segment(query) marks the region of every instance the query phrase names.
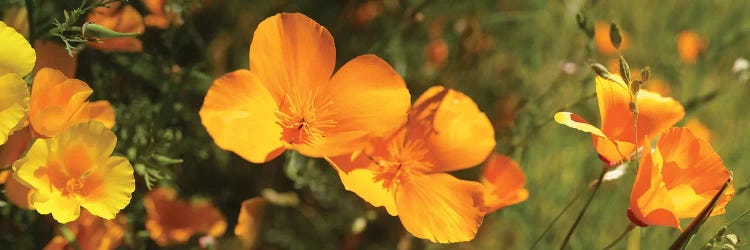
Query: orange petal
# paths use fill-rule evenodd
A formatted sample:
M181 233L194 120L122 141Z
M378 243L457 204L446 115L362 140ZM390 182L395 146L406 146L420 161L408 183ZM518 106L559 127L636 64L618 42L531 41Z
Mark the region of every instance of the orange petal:
M675 213L680 218L691 218L697 215L721 188L730 175L720 157L706 141L697 137L688 128L672 128L663 134L657 146L664 156L664 164L663 177L676 205ZM716 206L711 215L723 214L727 203L733 196L733 183L723 196L721 201Z
M482 199L482 187L478 182L464 181L447 174L436 174L424 175L416 174L403 178L398 185L395 195L396 204L401 222L407 230L416 237L439 243L445 243L469 241L473 239L483 219L484 214L480 210Z
M652 225L656 225L669 226L681 230L678 217L671 211L674 211L674 206L661 174L663 159L658 149L652 154L650 149L644 149L643 154L630 197L630 206L628 210L629 216L633 223L641 226ZM650 145L650 140L646 137L646 145Z
M262 220L264 216L266 208L268 202L262 197L254 197L256 198L249 199L242 202L238 218L238 222L234 230L235 235L243 241L243 247L250 250L257 240Z
M595 36L594 38L596 46L599 52L605 55L613 55L618 53L618 49L611 43L610 36L610 29L611 23L602 21L597 21L595 24ZM622 51L626 50L629 46L630 39L629 34L621 30L622 41L621 43L620 50Z
M92 94L93 90L85 83L76 79L69 79L60 71L48 68L44 68L37 72L32 87L29 112L29 118L32 129L38 134L47 137L55 136L74 124L83 109L84 104L87 98Z
M415 139L424 140L431 155L430 159L433 163L432 173L439 172L445 172L467 168L479 164L487 158L495 146L494 128L486 115L481 111L472 99L460 92L440 86L436 86L429 89L418 98L410 114L410 118L407 139Z
M101 100L103 101L98 101L87 103L81 116L85 120L92 120L97 121L101 123L106 127L110 129L114 127L116 120L115 115L115 111L110 102L105 100Z
M325 136L323 144L300 144L294 147L303 154L314 157L342 155L360 147L366 143L365 136L370 135L382 135L405 123L407 111L409 106L410 96L403 79L386 62L374 55L364 55L353 59L344 65L332 78L328 89L321 89L325 95L330 95L331 107L316 114L316 119L335 121L333 126L320 128Z
M22 129L15 132L9 136L8 141L4 144L0 146L0 167L9 167L24 154L30 145L32 140L31 132L28 126ZM6 176L11 171L5 171L1 173L0 172L0 176ZM4 182L4 177L0 179L0 184Z
M328 30L303 14L297 13L281 13L266 19L260 23L255 31L250 47L250 68L258 77L278 103L284 103L286 95L294 91L306 94L310 92L325 90L335 66L336 53L333 39Z
M518 164L510 158L506 156L498 154L493 154L490 158L485 167L482 177L482 183L485 188L483 211L486 213L490 213L506 206L512 205L526 200L529 194L527 189L524 188L525 184L525 174Z
M372 170L365 168L357 168L345 173L339 169L338 173L345 188L350 191L353 192L366 201L376 207L384 206L389 214L393 216L399 215L394 200L394 196L392 190L385 188L382 180L377 180L376 178L377 174Z
M226 228L226 221L217 208L210 203L203 201L199 201L188 203L178 199L175 190L168 188L157 188L147 193L144 202L147 214L146 219L146 229L149 231L151 239L155 241L159 246L167 246L172 244L185 242L193 235L199 233L204 233L216 237L221 236Z
M217 145L223 149L233 151L247 160L256 163L261 163L269 161L282 153L284 149L280 140L282 129L277 123L277 118L275 113L278 109L272 97L254 74L247 70L239 70L223 76L215 81L206 95L200 114L202 123Z
M51 68L59 70L67 77L71 78L75 77L77 66L77 54L70 56L64 46L54 42L46 40L37 40L34 42L34 46L37 56L37 60L33 71L36 72L43 68Z
M692 118L686 121L685 127L691 130L691 131L695 136L704 140L708 142L710 142L712 137L711 130L707 127L697 118Z

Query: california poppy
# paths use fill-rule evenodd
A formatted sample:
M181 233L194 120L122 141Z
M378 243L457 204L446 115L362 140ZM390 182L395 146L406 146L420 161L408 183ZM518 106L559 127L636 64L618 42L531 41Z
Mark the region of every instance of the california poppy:
M0 79L0 116L0 145L5 144L11 134L23 127L23 123L26 118L29 105L29 98L30 94L26 83L22 78L31 72L36 60L35 52L26 39L12 28L8 27L4 22L0 22L0 44L4 45L0 47Z
M694 135L699 138L709 142L711 141L712 135L711 130L707 127L697 118L691 118L686 121L685 126L687 128L689 128Z
M431 87L413 105L407 124L385 136L372 139L371 145L351 155L332 157L327 159L338 171L345 188L357 194L374 206L384 206L390 215L398 215L405 228L414 236L442 243L467 241L473 239L483 219L482 205L483 188L480 183L458 179L444 172L468 168L478 164L488 157L495 144L493 127L487 117L470 98L459 92L441 87Z
M681 31L677 39L677 44L679 55L683 62L693 64L697 62L698 57L702 51L706 48L706 44L704 40L695 32L691 30Z
M654 225L669 226L681 230L679 219L695 217L719 191L731 175L724 165L720 157L706 141L695 136L689 128L671 128L662 134L657 146L653 151L648 149L644 151L630 198L630 206L628 210L628 216L633 223L640 226ZM724 214L727 203L734 197L734 187L730 185L718 202L711 215ZM646 145L650 145L650 141L646 139Z
M265 214L266 207L268 202L264 197L256 197L255 198L249 199L242 202L237 224L234 229L234 234L242 241L244 249L251 249L257 239L262 220Z
M206 95L200 114L202 123L219 147L232 151L254 163L266 162L278 156L286 149L294 149L304 155L312 157L334 156L349 153L365 142L364 138L371 135L380 135L405 121L410 97L403 80L386 62L374 55L365 55L354 58L343 66L331 77L335 63L335 48L332 36L326 29L304 15L296 13L282 13L266 19L259 24L250 46L250 70L238 70L225 75L215 81Z
M517 163L507 156L498 154L493 154L486 163L482 176L481 182L485 188L484 197L484 201L483 212L490 213L507 206L519 203L528 199L529 194L528 190L524 188L525 182L525 176L523 171Z
M30 125L37 136L44 138L52 137L62 132L67 128L75 124L82 119L81 115L85 107L86 99L94 92L85 82L75 79L69 79L59 70L44 68L37 72L32 87L29 114Z
M601 77L597 76L595 80L598 105L601 117L601 129L594 126L578 115L568 112L557 112L553 118L559 123L592 134L594 145L601 159L609 165L614 165L629 157L639 147L643 145L645 136L654 137L679 121L684 115L684 109L676 100L645 90L639 90L636 101L639 114L637 120L637 137L635 136L634 115L630 108L631 95L629 89L620 76L612 74L611 77L614 81L607 80Z
M99 123L94 121L77 124L55 137L47 139L36 139L24 157L14 163L14 177L28 187L33 188L31 200L34 207L41 214L52 214L53 218L62 224L73 221L79 217L81 206L95 215L107 219L111 219L130 202L131 194L135 188L135 183L132 166L124 157L110 156L115 147L117 138L114 133Z
M611 41L610 35L611 23L602 21L596 21L595 24L595 34L594 41L597 49L601 54L608 55L613 55L618 53L618 51L622 51L626 50L629 46L630 42L630 38L628 33L624 31L620 30L622 41L619 50L615 48Z
M119 215L113 220L105 220L94 215L86 211L82 211L79 219L64 225L72 234L75 238L75 243L78 247L73 247L69 240L64 237L62 233L57 235L45 246L44 250L61 250L74 248L82 250L108 250L117 249L121 244L127 229L127 219L124 215Z
M226 222L220 211L209 202L205 200L195 200L188 202L178 199L176 191L170 188L158 188L152 190L146 194L144 205L146 209L146 229L149 231L151 239L161 246L165 246L173 244L185 242L192 236L196 234L202 233L217 237L224 234L226 227Z
M116 2L109 4L109 7L99 7L90 12L87 17L87 21L96 23L113 31L125 33L143 33L145 27L142 15L132 6ZM123 37L121 38L112 38L97 42L91 42L87 43L88 46L103 51L128 52L139 52L143 50L142 42L138 38L132 37Z

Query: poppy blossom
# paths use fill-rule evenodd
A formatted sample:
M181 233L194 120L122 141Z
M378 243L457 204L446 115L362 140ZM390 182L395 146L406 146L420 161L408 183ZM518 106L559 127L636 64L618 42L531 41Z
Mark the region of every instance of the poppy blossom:
M622 41L619 50L615 48L611 41L610 35L611 23L602 21L596 21L595 24L595 32L594 41L597 49L601 54L608 55L613 55L618 53L618 51L622 51L626 50L629 46L630 42L630 38L628 33L620 30Z
M29 107L29 98L30 94L26 83L22 78L31 72L36 60L36 54L26 39L12 28L7 26L4 22L0 22L0 44L4 45L0 47L0 84L0 121L0 145L5 144L9 137L16 131L23 127L23 123L27 116L27 111Z
M98 122L92 121L76 125L55 137L47 139L36 139L24 157L14 163L14 178L33 190L31 200L34 207L41 214L52 214L53 218L62 224L73 221L79 217L81 206L95 215L107 219L113 219L117 213L129 203L135 187L133 168L126 158L115 156L110 156L114 149L117 139L114 133Z
M669 226L681 230L679 219L696 217L722 187L731 175L724 165L721 159L708 142L698 137L689 128L672 128L663 133L655 149L644 151L630 198L630 205L628 211L628 216L633 223L640 226L654 225ZM724 214L726 205L734 196L733 184L730 184L715 207L711 215ZM650 145L647 138L645 145Z
M626 159L639 147L643 145L645 136L653 137L669 128L680 120L684 115L684 109L680 103L673 99L647 90L639 90L636 101L639 114L637 120L637 137L635 133L634 113L630 110L631 95L629 89L620 76L612 74L611 78L615 81L608 80L598 76L595 78L597 99L601 118L601 129L594 126L578 115L568 112L557 112L553 118L559 123L592 134L594 145L601 159L609 165L614 165Z
M409 115L407 124L385 136L372 139L371 145L358 152L348 155L326 158L338 171L345 188L357 194L374 206L384 206L389 214L394 216L398 215L405 228L414 236L442 243L467 241L473 239L483 219L482 200L484 189L480 183L458 179L444 172L469 168L482 162L490 153L495 146L494 131L488 118L469 97L459 92L439 86L430 88L415 102Z
M707 127L697 118L691 118L691 119L686 120L685 127L690 129L693 134L697 137L709 142L711 141L712 135L711 130Z
M698 57L702 51L706 48L706 44L704 40L695 32L691 30L681 31L677 39L677 44L679 55L682 61L686 63L693 64L697 62Z
M185 242L192 236L200 233L207 234L214 237L218 237L224 234L226 227L226 222L220 211L209 202L205 200L193 200L189 202L178 199L176 191L170 188L158 188L152 190L146 194L144 204L146 211L146 223L145 227L149 231L151 239L161 246L165 246L173 244Z
M481 182L485 188L484 197L484 204L483 209L486 213L490 213L507 206L516 204L526 200L529 195L528 190L524 188L525 184L525 174L518 164L510 158L506 156L498 154L493 154L486 164L482 176Z
M45 247L44 250L62 250L66 249L95 250L106 250L117 249L121 244L126 232L127 224L127 219L124 215L119 215L113 220L105 220L85 211L82 211L79 219L75 221L65 224L65 226L72 234L75 238L75 243L78 247L73 247L70 241L60 234L56 235Z
M109 7L99 7L90 12L86 21L93 22L113 31L124 33L144 33L145 27L142 15L132 6L117 2L109 4ZM143 50L142 41L134 37L123 37L119 38L111 38L98 42L91 42L87 43L88 46L102 51L125 52L139 52Z
M181 22L179 15L173 11L171 6L166 5L167 0L144 0L143 2L144 6L149 10L149 14L145 16L144 21L146 26L155 27L162 29L166 29L173 24L180 24Z
M433 39L425 48L425 61L428 66L435 68L442 68L446 63L449 56L449 47L443 39Z
M249 199L242 202L237 224L234 229L234 233L243 243L243 247L246 249L251 249L257 239L262 220L265 214L266 207L268 202L264 197L256 197L255 198Z
M29 113L29 118L30 124L36 136L44 138L53 137L83 119L81 116L86 104L86 99L94 92L85 82L75 79L69 79L59 70L44 68L37 72L32 86Z
M250 70L241 69L227 74L216 80L207 92L200 114L202 123L217 145L224 149L232 151L251 162L258 163L266 162L278 156L286 149L294 149L304 155L312 157L334 156L349 153L364 143L367 136L382 134L405 121L410 97L403 80L386 62L374 55L365 55L357 57L345 64L332 76L336 59L334 41L328 30L304 15L296 13L281 13L266 19L260 23L254 34L250 47Z

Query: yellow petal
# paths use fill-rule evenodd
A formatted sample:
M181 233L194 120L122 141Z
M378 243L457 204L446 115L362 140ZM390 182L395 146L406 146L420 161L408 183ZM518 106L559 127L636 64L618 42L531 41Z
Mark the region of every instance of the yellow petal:
M5 144L11 134L22 127L23 122L26 117L26 112L29 106L29 91L25 81L15 74L2 74L0 77L0 101L0 145Z
M478 229L482 222L484 214L480 210L482 195L482 186L477 182L464 181L447 174L433 174L429 175L411 175L406 178L402 178L395 193L396 201L400 219L405 228L414 236L439 243L447 243L469 241L474 238Z
M0 75L11 73L16 74L23 77L29 74L33 68L36 60L36 55L34 50L26 39L14 29L7 26L4 22L0 22L0 45L0 58L4 58L0 62Z
M135 189L135 182L133 172L133 168L126 158L113 156L108 159L106 163L92 171L87 178L101 178L101 184L94 190L87 195L81 205L94 215L107 219L112 219L116 216L118 212L130 203L132 193Z
M255 75L247 70L240 70L227 74L216 80L207 93L202 107L200 111L201 122L219 147L236 153L247 160L256 163L264 163L280 155L284 150L281 141L282 128L277 123L277 118L275 113L278 109L274 100Z
M250 68L266 87L277 103L284 103L286 94L292 91L313 92L327 85L335 66L336 53L333 38L327 29L323 27L305 15L298 13L281 13L266 19L260 23L254 33L250 47Z
M338 169L338 173L343 184L346 189L353 192L366 201L376 207L384 206L389 214L393 216L399 215L394 202L394 196L392 190L384 188L382 180L376 182L376 174L372 170L365 168L357 168L346 173Z
M41 192L34 192L31 199L34 207L40 214L52 214L53 218L60 223L64 224L76 220L80 214L80 202L73 198Z
M554 115L554 120L560 124L585 132L604 138L608 137L598 128L590 124L586 120L579 116L573 113L569 112L559 112Z
M26 153L25 156L14 163L13 168L17 171L14 171L14 177L26 185L31 187L38 188L49 186L49 181L46 176L36 175L37 171L47 165L48 151L49 145L47 140L35 140L34 142Z

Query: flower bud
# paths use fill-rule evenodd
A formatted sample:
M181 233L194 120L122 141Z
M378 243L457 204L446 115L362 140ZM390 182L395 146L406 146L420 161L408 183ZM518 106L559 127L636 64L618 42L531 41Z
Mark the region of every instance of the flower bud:
M85 39L94 40L113 38L131 37L135 37L139 35L139 33L124 33L113 31L101 25L92 22L88 22L83 24L81 31L82 31L82 35Z

